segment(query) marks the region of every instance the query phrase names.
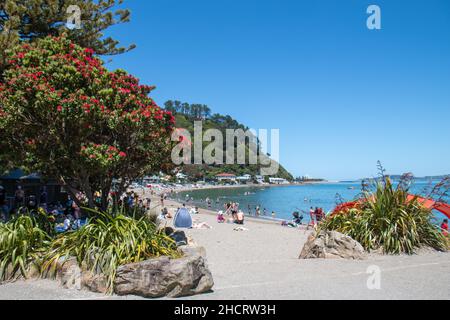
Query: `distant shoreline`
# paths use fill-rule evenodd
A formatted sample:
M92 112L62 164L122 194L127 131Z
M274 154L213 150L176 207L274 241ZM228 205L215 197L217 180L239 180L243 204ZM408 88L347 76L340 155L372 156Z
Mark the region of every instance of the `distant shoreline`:
M300 183L278 184L270 184L264 185L258 184L236 185L209 185L196 188L194 187L190 187L175 189L175 193L181 192L185 192L201 190L205 190L226 189L251 188L266 188L285 187L302 186L318 184L327 184L331 182L323 181L321 182L308 182ZM162 191L163 194L166 191Z

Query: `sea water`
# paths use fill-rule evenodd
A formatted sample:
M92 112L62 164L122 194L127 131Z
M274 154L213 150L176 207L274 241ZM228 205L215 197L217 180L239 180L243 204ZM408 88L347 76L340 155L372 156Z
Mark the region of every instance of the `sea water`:
M309 211L311 207L315 208L317 207L322 208L326 212L333 210L337 204L343 201L351 201L361 193L361 182L342 182L340 183L324 183L273 187L269 186L233 188L209 189L202 189L176 193L173 198L190 206L198 206L204 208L209 208L206 199L209 198L211 202L211 209L216 211L224 209L224 204L231 202L239 203L239 209L248 214L254 215L257 205L260 209L260 218L272 219L291 220L293 212L298 211L302 213L304 217L304 221L309 221ZM436 182L424 182L415 182L411 187L410 192L416 194L426 195ZM443 214L436 212L434 214L438 222L445 218ZM272 212L276 213L273 218ZM264 208L266 214L264 217Z

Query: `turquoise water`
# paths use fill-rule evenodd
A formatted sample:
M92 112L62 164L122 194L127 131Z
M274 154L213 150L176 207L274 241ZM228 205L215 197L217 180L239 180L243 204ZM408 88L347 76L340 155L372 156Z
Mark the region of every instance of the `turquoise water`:
M327 212L332 210L336 206L337 194L345 201L353 200L361 191L361 187L360 183L348 183L330 183L275 187L252 187L198 190L186 192L180 192L173 197L178 201L187 203L189 205L196 205L204 208L208 207L205 201L206 197L212 200L211 207L215 210L223 210L224 203L231 202L239 203L239 208L248 214L248 206L250 206L251 215L254 215L256 206L261 207L261 216L266 208L267 218L272 218L272 211L276 212L275 218L291 220L292 212L302 210L305 220L308 221L310 207L321 207ZM410 191L419 194L423 194L426 187L429 186L429 182L415 182ZM441 220L445 218L441 213L435 213L436 219ZM194 200L185 201L192 198Z

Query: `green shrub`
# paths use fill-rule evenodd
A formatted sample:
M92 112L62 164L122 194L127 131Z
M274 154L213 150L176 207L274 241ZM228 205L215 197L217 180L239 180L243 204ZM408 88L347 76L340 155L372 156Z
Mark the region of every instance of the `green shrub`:
M114 215L107 213L96 212L96 218L86 226L75 232L59 236L53 242L49 251L44 258L45 262L43 268L45 272L53 273L60 258L75 257L80 265L97 274L103 274L107 277L109 292L112 292L117 267L125 264L143 261L152 257L167 256L175 258L180 256L174 241L162 233L157 231L156 226L145 218L137 220L120 214Z
M426 246L442 251L446 251L448 247L446 239L435 225L430 221L431 211L421 205L417 199L408 201L408 187L401 183L395 188L389 178L385 177L377 182L375 192L363 191L361 205L344 213L329 216L321 226L322 229L338 231L351 237L360 243L367 251L382 249L384 253L393 254L398 254L402 253L413 254L415 249Z
M48 246L51 239L45 231L43 231L35 218L28 215L22 215L9 222L4 224L0 224L0 281L10 280L19 274L25 277L32 266L39 268L40 255L44 249Z

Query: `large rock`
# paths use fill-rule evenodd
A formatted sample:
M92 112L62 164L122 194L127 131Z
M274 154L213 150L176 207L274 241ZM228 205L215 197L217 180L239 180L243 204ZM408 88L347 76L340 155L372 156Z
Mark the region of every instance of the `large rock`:
M186 246L181 246L178 248L183 254L187 256L192 255L199 255L206 259L206 251L204 247L193 245L184 245Z
M56 264L56 279L60 284L63 288L70 289L76 288L75 289L81 290L81 281L82 271L78 264L76 258L71 257L67 259L63 257L58 260ZM50 275L44 275L47 277Z
M214 284L212 276L202 255L203 250L183 248L185 255L179 259L171 259L167 257L160 257L137 263L120 266L117 271L114 289L116 294L121 295L126 295L131 294L150 298L154 298L166 296L174 298L193 295L203 293L210 291Z
M81 281L81 285L83 289L86 289L93 292L101 293L105 294L108 293L108 280L106 276L102 274L96 274L89 271L84 271L82 274Z
M17 281L17 280L21 280L38 279L40 276L40 271L38 266L34 264L31 264L26 271L25 275L23 275L20 269L13 271L11 265L8 266L4 272L6 272L4 276L5 280L0 280L0 285Z
M347 259L355 259L360 260L365 258L365 252L361 244L350 237L335 231L322 231L318 234L313 234L309 237L302 250L299 259L317 259L315 258L334 259L340 258Z
M104 275L94 273L90 271L84 266L81 269L76 259L76 258L71 257L67 259L63 258L59 259L56 266L56 279L60 284L64 288L68 289L87 290L94 292L100 293L104 293L104 294L108 292L107 279Z

